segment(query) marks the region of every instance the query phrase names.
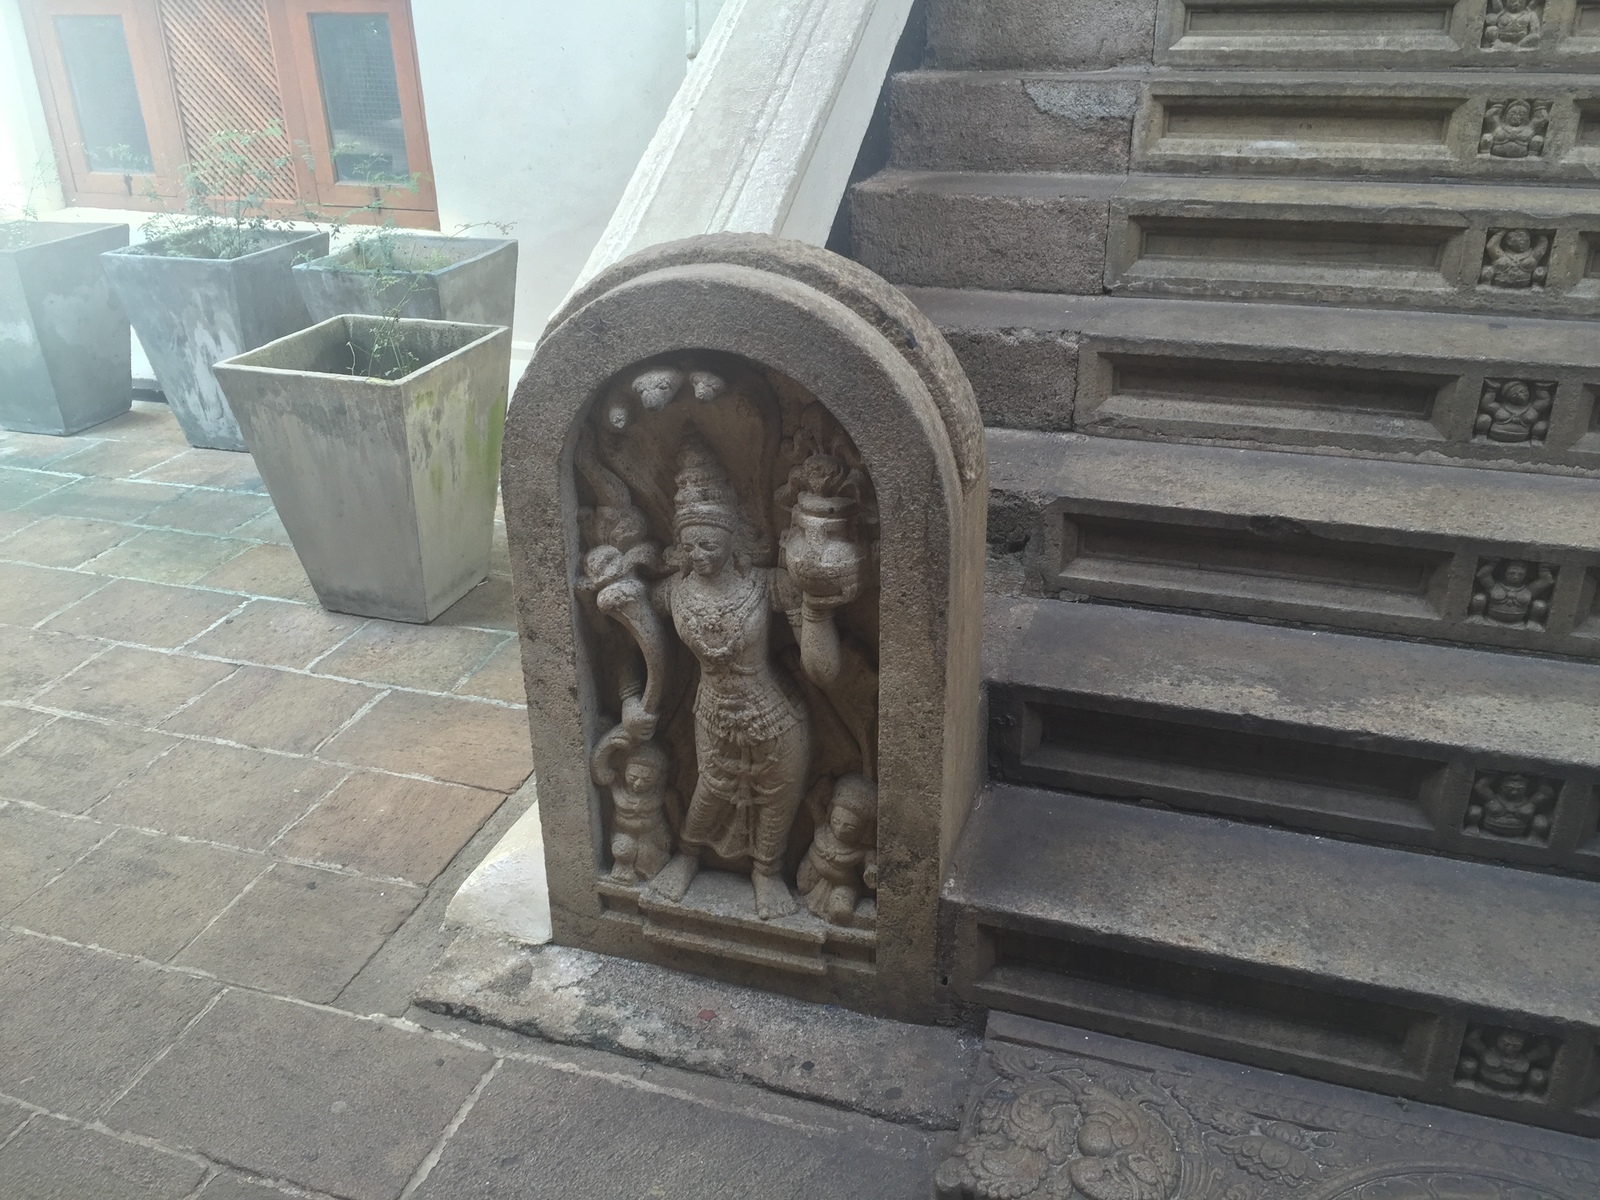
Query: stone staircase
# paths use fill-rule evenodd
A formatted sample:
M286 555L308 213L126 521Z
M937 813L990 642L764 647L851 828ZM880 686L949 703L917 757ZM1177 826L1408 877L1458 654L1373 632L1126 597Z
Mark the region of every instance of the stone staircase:
M951 981L961 1001L1572 1132L1600 1135L1600 594L1600 3L1486 0L931 0L927 65L891 80L889 161L850 196L854 257L906 290L947 335L972 379L989 429L992 486L987 658L990 786L966 827L944 894Z

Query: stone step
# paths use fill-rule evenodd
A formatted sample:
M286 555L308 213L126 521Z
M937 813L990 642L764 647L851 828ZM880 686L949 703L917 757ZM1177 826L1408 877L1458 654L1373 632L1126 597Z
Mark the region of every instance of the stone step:
M1186 67L1262 67L1281 70L1335 68L1512 68L1531 71L1583 69L1600 63L1600 5L1591 0L1535 0L1526 7L1535 17L1508 22L1487 16L1490 6L1480 0L1376 0L1356 6L1336 0L1264 3L1259 0L1120 0L1115 6L1088 0L931 0L928 16L930 64L942 68L1102 69L1147 62Z
M1014 548L1026 542L1020 565L1031 586L1047 595L1166 607L1600 659L1600 483L1590 479L1436 465L1026 431L990 430L991 542Z
M1112 71L1060 73L914 71L895 76L891 89L892 166L930 170L1124 172L1353 176L1365 178L1467 178L1486 182L1595 183L1600 170L1600 76L1502 71L1409 73L1238 71L1188 72L1126 68Z
M1511 1119L1593 1135L1600 1133L1600 884L1420 855L1228 821L996 784L969 820L942 893L959 964L951 985L970 1003ZM1502 1089L1466 1068L1473 1037L1493 1043L1499 1030L1515 1030L1542 1065Z
M885 170L852 190L854 255L895 284L1083 294L1113 294L1479 311L1529 315L1600 316L1600 189L1459 183L1414 183Z
M1222 302L916 288L907 292L949 339L974 386L988 426L1287 448L1322 452L1468 462L1481 467L1579 471L1600 469L1600 341L1570 320ZM1526 396L1531 407L1496 416L1508 398ZM1544 410L1548 428L1518 419Z
M991 596L985 613L991 766L1008 782L1170 806L1423 852L1510 864L1538 871L1600 876L1600 666L1584 663L1084 603Z

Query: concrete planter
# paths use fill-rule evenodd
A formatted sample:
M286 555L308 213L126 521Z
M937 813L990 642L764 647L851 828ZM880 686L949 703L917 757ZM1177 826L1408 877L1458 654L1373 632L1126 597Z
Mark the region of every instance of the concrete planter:
M294 266L294 277L314 321L344 314L384 315L397 311L401 317L512 326L518 246L514 240L416 236L397 237L397 270L378 270L364 264L358 247Z
M68 435L96 425L129 410L131 400L129 322L112 294L101 260L103 252L128 245L129 231L127 224L19 223L27 244L0 251L0 427L16 431Z
M145 348L167 401L192 446L237 450L247 449L240 428L213 373L213 364L309 326L311 319L290 272L294 263L327 254L328 237L326 233L263 232L261 250L233 259L186 258L141 253L137 247L106 254L105 269Z
M487 576L510 367L510 330L504 327L412 320L399 321L400 347L422 364L396 382L352 374L352 358L367 359L382 320L342 315L217 365L216 372L288 534L323 606L334 611L412 622L431 621Z

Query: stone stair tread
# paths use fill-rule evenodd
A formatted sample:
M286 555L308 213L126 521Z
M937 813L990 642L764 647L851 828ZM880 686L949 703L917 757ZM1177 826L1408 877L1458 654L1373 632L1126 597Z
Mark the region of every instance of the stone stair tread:
M1511 368L1533 361L1549 369L1600 369L1600 341L1571 319L1341 307L1336 309L1256 302L1084 295L954 288L908 287L902 289L941 329L1034 331L1073 333L1177 349L1227 346L1277 351L1299 362L1314 354L1339 353L1429 359L1464 359ZM1492 351L1509 345L1515 353L1497 355Z
M1559 1023L1600 1024L1600 884L1347 842L1207 817L995 783L970 818L943 894L946 901L1006 928L1151 948L1198 963L1342 991L1379 991Z
M1559 763L1582 770L1600 769L1600 666L1464 648L1085 603L990 595L986 603L986 676L993 685L1093 698L1097 704L1130 705L1171 715L1294 731L1314 731L1327 740L1361 745L1402 743L1447 754L1464 753L1499 761Z
M1234 178L1129 174L1125 177L1052 172L934 171L887 169L854 186L864 193L922 192L953 196L986 196L1044 201L1064 199L1181 202L1211 205L1316 207L1331 220L1345 213L1370 212L1428 213L1448 222L1456 211L1474 209L1544 221L1600 214L1600 190L1526 183L1428 182L1309 179L1266 177Z
M1568 476L1479 470L1469 467L1100 437L1077 434L994 429L987 432L992 490L1074 500L1081 511L1181 510L1244 518L1261 517L1302 523L1317 533L1349 532L1369 539L1385 530L1403 530L1409 534L1536 547L1600 551L1600 489L1592 480Z

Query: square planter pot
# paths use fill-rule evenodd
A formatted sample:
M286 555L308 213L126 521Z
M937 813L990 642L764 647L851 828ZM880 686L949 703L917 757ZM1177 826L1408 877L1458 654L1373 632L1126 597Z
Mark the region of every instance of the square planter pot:
M516 240L417 236L397 237L396 259L399 270L376 270L362 263L358 247L294 266L294 276L314 321L344 314L382 315L397 311L401 317L512 326L517 262Z
M131 353L128 321L112 292L100 257L104 252L128 245L129 227L124 224L20 222L4 227L22 233L24 244L0 251L0 428L67 436L127 412L131 403Z
M352 374L352 357L366 361L382 319L342 315L217 365L216 371L287 532L323 606L337 612L413 622L432 621L487 575L510 371L510 330L504 327L412 320L398 322L400 347L420 365L395 382Z
M106 271L148 355L166 399L191 445L230 450L247 449L240 428L213 373L213 364L307 327L312 321L293 279L292 264L327 254L327 233L263 232L261 250L233 259L175 257L143 253L136 247L105 254Z

